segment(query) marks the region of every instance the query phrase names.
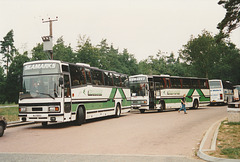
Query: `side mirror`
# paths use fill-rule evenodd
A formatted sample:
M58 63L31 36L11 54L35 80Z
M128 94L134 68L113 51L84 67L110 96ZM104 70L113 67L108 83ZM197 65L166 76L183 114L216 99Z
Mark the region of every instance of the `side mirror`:
M63 85L63 78L61 76L59 79L59 85Z

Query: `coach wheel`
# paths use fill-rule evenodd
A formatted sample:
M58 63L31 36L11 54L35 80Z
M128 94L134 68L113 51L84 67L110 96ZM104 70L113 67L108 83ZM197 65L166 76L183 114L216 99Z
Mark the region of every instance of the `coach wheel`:
M85 119L85 116L84 111L82 107L79 107L77 113L75 124L80 126L80 125L84 123Z
M198 109L198 101L196 100L194 100L193 107L194 109Z
M116 118L120 117L121 113L121 109L120 104L117 104L115 113L115 117L118 117Z
M2 137L4 133L4 126L1 122L0 124L0 137Z
M164 101L160 101L160 111L166 110L165 109L165 105Z
M42 122L42 126L45 127L48 125L48 122Z
M145 111L145 109L139 109L140 111L140 113L144 113Z

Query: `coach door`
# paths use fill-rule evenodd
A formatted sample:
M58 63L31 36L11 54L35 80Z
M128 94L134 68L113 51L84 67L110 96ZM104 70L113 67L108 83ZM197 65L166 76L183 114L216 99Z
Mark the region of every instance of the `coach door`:
M64 121L70 121L71 119L71 87L70 78L69 74L64 74Z
M155 98L154 93L154 82L153 81L149 81L149 109L154 109L154 105L155 107L154 102Z

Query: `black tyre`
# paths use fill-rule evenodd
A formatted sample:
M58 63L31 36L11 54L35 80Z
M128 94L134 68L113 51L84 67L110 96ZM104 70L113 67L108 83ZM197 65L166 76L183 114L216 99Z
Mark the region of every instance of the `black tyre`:
M4 133L4 128L5 128L3 124L1 122L0 124L0 137L2 137Z
M115 113L115 117L117 117L117 118L121 116L121 108L119 104L117 104Z
M82 107L81 107L79 108L78 109L76 119L75 124L80 126L80 125L84 123L85 119L85 116L84 111Z
M198 109L199 106L198 101L199 100L194 100L193 107L193 109Z
M144 113L145 111L145 109L139 109L140 113Z
M48 125L48 122L42 122L42 126L45 127Z
M165 105L164 101L161 101L160 104L160 111L166 110L165 109Z

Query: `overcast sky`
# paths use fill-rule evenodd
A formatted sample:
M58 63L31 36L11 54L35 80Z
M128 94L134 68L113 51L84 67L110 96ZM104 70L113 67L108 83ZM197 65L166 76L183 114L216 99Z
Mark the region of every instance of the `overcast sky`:
M49 35L49 27L47 23L42 23L42 19L54 18L58 16L58 21L53 23L53 36L55 41L62 35L66 45L70 44L75 51L77 45L77 41L80 35L85 35L90 37L92 44L96 45L103 39L107 39L108 44L112 44L122 52L123 48L127 48L129 53L133 54L138 61L145 59L150 55L156 55L159 50L166 53L174 52L175 55L178 55L178 50L189 41L191 35L197 37L204 29L215 34L219 31L216 28L217 24L222 20L225 14L225 9L217 4L218 0L0 0L0 41L12 28L14 32L15 47L21 52L32 49L38 43L42 42L41 36ZM231 40L240 48L240 29L236 29L231 35Z

